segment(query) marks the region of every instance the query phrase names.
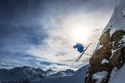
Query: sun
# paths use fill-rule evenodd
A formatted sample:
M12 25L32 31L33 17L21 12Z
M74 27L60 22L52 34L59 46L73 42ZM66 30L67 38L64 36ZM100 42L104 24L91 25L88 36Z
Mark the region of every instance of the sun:
M87 42L87 40L89 37L89 30L83 27L76 27L78 28L74 28L71 33L71 38L72 36L73 41L78 42Z
M83 27L85 26L77 26L77 27L72 29L70 33L71 39L75 42L82 42L80 43L85 42L87 42L88 37L89 39L89 34L90 34L88 29L86 28Z
M66 20L63 27L66 27L64 29L64 33L67 33L63 35L66 35L67 39L72 43L87 43L87 42L89 38L92 33L91 32L92 30L90 28L90 24L89 23L84 20L86 19L82 19L81 15L80 17L74 17L73 19L73 17Z

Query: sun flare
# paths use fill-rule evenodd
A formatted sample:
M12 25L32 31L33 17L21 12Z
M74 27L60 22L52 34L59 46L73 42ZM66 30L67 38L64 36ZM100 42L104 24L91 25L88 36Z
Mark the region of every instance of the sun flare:
M72 36L73 41L78 42L86 42L89 37L89 32L86 28L82 27L84 28L81 27L77 27L79 28L74 28L71 33L71 38Z
M70 17L66 20L65 21L63 27L66 27L64 29L65 33L64 31L65 34L63 34L67 36L65 37L71 42L74 44L75 43L87 43L87 42L89 38L92 33L90 32L92 31L91 27L92 27L90 22L86 21L88 19L85 19L85 17L81 15L77 16L76 17L74 16Z

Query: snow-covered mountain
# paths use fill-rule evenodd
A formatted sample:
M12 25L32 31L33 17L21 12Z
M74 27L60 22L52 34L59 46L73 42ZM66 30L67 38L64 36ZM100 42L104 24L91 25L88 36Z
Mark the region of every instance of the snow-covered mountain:
M64 77L56 77L56 78L44 78L40 80L37 80L37 81L36 80L31 82L31 83L84 83L84 81L85 79L84 78L86 76L86 72L88 70L88 65L84 66L76 71L73 75L70 76L64 76ZM69 70L65 72L68 72ZM70 70L71 71L71 70Z
M56 73L50 75L50 76L55 77L60 77L65 76L69 76L73 75L74 71L75 70L68 69L65 71L60 71Z
M102 33L101 38L100 36L99 42L97 46L97 47L93 53L93 54L89 61L90 66L89 67L88 73L86 79L86 83L109 83L125 83L125 78L124 80L125 74L125 64L124 66L125 60L125 0L116 0L116 4L113 15L112 16L108 24Z
M3 82L1 81L6 82L10 82L15 83L16 81L18 82L20 81L22 83L24 82L29 83L29 82L38 83L42 82L47 83L70 83L68 82L75 83L83 83L84 81L83 77L84 78L85 77L87 69L88 66L86 66L88 65L84 66L75 72L73 70L69 69L65 71L62 71L56 72L50 69L45 71L44 71L39 68L35 69L36 68L26 66L22 67L17 67L9 70L5 69L0 69L0 81Z
M37 79L35 78L39 79L38 78L40 79L45 77L46 76L46 72L40 69L36 69L31 67L23 66L25 67L17 67L9 70L5 69L0 69L0 81L18 81L24 79L22 80L29 79Z
M43 78L56 77L60 76L60 77L64 76L68 76L73 74L75 72L73 70L69 70L68 72L68 70L64 71L56 72L50 69L46 71L41 70L43 69L38 68L36 69L32 67L25 66L23 67L17 67L9 70L5 69L0 69L0 81L16 81L29 79L30 81L34 80L38 80ZM59 74L59 73L63 73L64 74Z

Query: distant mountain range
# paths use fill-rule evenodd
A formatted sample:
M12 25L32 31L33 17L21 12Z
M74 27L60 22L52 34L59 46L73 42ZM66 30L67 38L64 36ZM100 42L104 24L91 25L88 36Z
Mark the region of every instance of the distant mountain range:
M85 66L81 68L75 72L74 70L68 69L65 71L59 71L57 72L50 69L45 71L43 71L43 70L39 68L35 68L27 66L23 66L25 67L18 67L11 69L7 70L9 69L0 69L0 82L5 82L9 83L8 82L14 83L18 82L16 83L28 83L32 82L34 83L38 83L42 81L43 82L44 80L44 83L52 83L52 79L54 81L56 81L61 78L67 79L67 77L70 81L72 77L72 80L75 76L78 77L80 76L80 73L82 75L84 74L84 76L82 76L81 75L83 81L83 77L84 77L86 72L87 70L87 66ZM57 83L59 82L55 82L53 83ZM78 79L80 78L76 78Z

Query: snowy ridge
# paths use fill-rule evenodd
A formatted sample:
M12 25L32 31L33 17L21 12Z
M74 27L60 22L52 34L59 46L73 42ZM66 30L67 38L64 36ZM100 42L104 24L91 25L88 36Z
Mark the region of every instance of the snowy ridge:
M42 83L40 82L47 83L84 83L87 70L88 70L88 65L84 66L76 71L72 76L68 76L53 78L46 78L39 80L35 81L37 80L31 82L34 83Z
M117 0L117 4L115 8L114 12L108 24L104 30L103 32L107 31L107 29L111 29L110 34L111 37L112 35L112 34L118 30L124 30L125 32L125 22L124 24L125 20L125 6L124 8L125 4L125 1L123 0Z
M113 34L114 33L118 30L122 30L125 31L125 0L117 0L117 3L113 14L108 24L104 30L103 33L106 31L108 30L106 29L110 29L110 34L111 38ZM125 74L125 63L119 71L116 67L112 70L111 75L109 82L110 83L125 83L125 78L124 80ZM114 53L115 52L121 48L116 48L118 49L113 50L115 49L110 50L112 51L112 54L110 58L112 58ZM119 43L124 42L125 42L125 35L123 35L123 37L120 41Z
M0 81L6 81L4 82L13 81L26 80L27 79L31 81L35 80L39 80L44 78L48 78L52 77L55 78L59 76L60 77L66 76L70 76L73 75L74 71L72 70L68 70L64 71L56 72L50 69L46 71L41 70L43 69L38 68L36 69L32 67L25 66L23 67L17 67L9 70L5 69L0 69ZM62 73L64 74L59 74L59 75L57 74L61 72Z
M85 83L125 83L125 78L124 80L125 74L125 42L125 0L117 0L116 6L115 7L114 12L108 24L105 29L104 29L102 34L100 38L99 39L99 43L98 43L96 48L91 57L89 62L90 64L89 70L86 78L87 82ZM94 69L96 70L93 70Z
M9 82L11 81L13 83L17 82L15 81L19 82L21 80L27 80L27 79L30 81L25 83L38 83L42 82L47 83L82 83L84 82L84 78L86 74L86 72L88 69L88 65L86 65L79 69L75 72L73 70L69 69L65 70L67 71L63 71L57 72L52 74L53 71L54 73L54 71L50 69L46 71L44 71L39 68L35 69L36 68L26 66L22 67L17 67L9 70L5 69L0 69L0 82ZM22 81L21 83L23 83Z

